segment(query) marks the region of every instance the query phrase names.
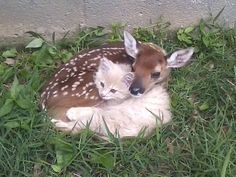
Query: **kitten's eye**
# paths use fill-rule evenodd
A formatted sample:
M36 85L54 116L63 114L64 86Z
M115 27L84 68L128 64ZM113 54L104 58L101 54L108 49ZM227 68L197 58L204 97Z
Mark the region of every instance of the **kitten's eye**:
M104 87L104 83L102 82L100 82L100 84L103 88Z
M115 93L118 91L114 89L111 89L110 92Z
M155 78L153 79L159 78L160 74L160 72L156 72L151 74L151 78Z

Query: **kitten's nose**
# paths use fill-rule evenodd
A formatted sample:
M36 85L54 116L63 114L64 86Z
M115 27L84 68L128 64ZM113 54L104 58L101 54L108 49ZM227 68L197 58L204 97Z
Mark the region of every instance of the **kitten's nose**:
M102 97L105 97L107 95L104 93L100 93L101 98Z

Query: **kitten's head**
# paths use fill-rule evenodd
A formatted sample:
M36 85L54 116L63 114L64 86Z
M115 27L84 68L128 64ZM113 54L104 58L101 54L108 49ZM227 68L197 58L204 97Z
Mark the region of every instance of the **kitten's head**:
M134 77L133 73L130 72L131 69L129 65L116 64L106 58L101 58L99 66L94 78L95 83L97 88L102 99L106 100L117 99L123 99L129 96L129 90L130 85L132 82Z

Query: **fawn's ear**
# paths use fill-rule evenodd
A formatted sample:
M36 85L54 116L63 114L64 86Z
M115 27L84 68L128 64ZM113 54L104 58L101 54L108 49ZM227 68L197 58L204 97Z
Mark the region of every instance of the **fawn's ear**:
M169 58L167 58L167 67L172 68L178 68L186 65L190 61L194 51L194 48L186 48L188 49L184 49L176 51L175 52L171 54Z
M104 57L100 59L100 63L98 68L98 72L107 73L111 68L112 70L112 68L114 64L113 62Z
M134 38L129 32L125 31L124 32L124 41L125 49L128 55L129 55L134 58L136 58L138 52L137 43L137 42Z
M127 87L128 89L130 87L131 83L132 83L134 78L134 74L131 72L128 73L124 75L122 80L123 82L123 84L124 82Z

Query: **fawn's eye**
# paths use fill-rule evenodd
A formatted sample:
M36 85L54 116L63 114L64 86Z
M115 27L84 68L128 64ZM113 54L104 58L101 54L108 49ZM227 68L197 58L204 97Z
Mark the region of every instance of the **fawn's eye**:
M159 79L160 73L161 72L156 72L151 74L151 78L157 79L158 77Z
M100 82L100 84L103 88L105 86L103 82Z
M114 89L111 89L110 92L115 93L118 91Z

